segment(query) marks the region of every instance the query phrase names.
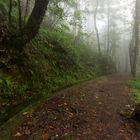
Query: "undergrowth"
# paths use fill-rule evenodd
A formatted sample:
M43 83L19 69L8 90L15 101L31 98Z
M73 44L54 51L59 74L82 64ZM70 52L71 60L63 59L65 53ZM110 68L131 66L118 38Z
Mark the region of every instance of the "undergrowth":
M100 56L94 48L94 43L90 47L87 42L81 39L75 40L74 36L67 27L63 26L64 27L56 27L52 30L47 29L49 28L41 27L38 35L29 43L26 46L21 54L19 52L16 48L10 48L11 46L4 48L4 46L0 46L0 125L26 106L42 98L54 95L52 94L61 89L69 86L86 80L93 79L101 75L104 75L112 73L115 71L115 67L109 56L103 55ZM7 20L8 8L8 0L2 0L0 3L0 19L4 22L0 22L0 30L1 34L0 39L2 42L6 42L10 37L13 34L18 31L17 22L17 11L16 2L13 8L12 15L12 24L9 28Z
M135 104L138 104L136 105L140 104L140 78L138 75L138 77L130 81L129 80L129 84L128 82L130 89L131 87L133 94L134 92L134 98Z
M113 63L108 56L99 56L97 52L92 47L88 46L82 41L77 44L73 44L73 38L72 34L65 32L60 32L59 30L55 30L51 31L46 29L47 28L42 28L38 36L31 42L26 46L22 55L20 56L14 53L6 58L10 59L1 63L0 88L0 99L2 102L0 106L1 111L0 116L3 116L4 113L8 116L7 112L7 108L15 107L19 105L19 104L23 105L27 100L27 105L34 101L34 97L39 99L45 96L52 96L54 92L59 90L63 88L86 80L93 79L99 76L104 74L108 74L114 71L113 67Z

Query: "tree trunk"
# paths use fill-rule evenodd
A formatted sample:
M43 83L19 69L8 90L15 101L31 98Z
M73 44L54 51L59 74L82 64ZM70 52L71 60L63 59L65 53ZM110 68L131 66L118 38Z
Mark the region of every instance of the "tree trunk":
M97 26L97 16L99 3L98 0L96 0L96 6L94 16L94 24L97 38L98 47L98 51L101 56L101 48L100 41L99 34Z
M132 38L130 44L129 51L130 63L131 73L133 76L133 65L134 59L133 61L134 57L134 45L135 41L134 43L135 39L135 34L134 36L135 32L134 28L133 26Z
M107 53L109 53L110 49L110 4L109 6L110 1L108 0L107 3L108 1L107 5L108 5L107 18L108 24L107 27L108 25L107 30Z
M18 12L19 20L18 18L19 29L21 32L22 26L22 17L21 6L21 2L22 1L18 0Z
M135 13L135 17L134 32L134 55L132 67L132 73L134 77L136 77L137 71L138 59L140 43L139 36L140 38L140 29L139 31L140 23L140 1L138 0L136 0ZM135 106L134 115L135 119L139 121L140 123L140 104L139 104Z
M12 23L11 19L12 21L12 9L13 5L12 4L12 0L9 0L9 10L8 14L9 26L11 26L11 21Z
M133 69L132 67L133 71L132 72L134 73L132 73L135 78L137 71L137 64L139 52L139 44L140 46L139 37L139 32L140 22L139 24L140 20L140 9L139 11L140 7L140 1L138 0L136 0L136 4L135 11L136 11L135 18L135 23L134 27L135 35L134 33L135 39L134 53L133 64Z
M24 18L24 24L26 24L26 18L28 17L29 11L29 7L30 3L28 2L31 0L26 0L26 5Z
M44 16L45 16L45 12L46 12L49 1L50 0L35 0L35 4L31 14L25 26L22 28L21 32L17 33L17 34L12 36L8 44L6 41L6 43L7 45L11 47L11 46L19 48L21 48L31 41L37 34L39 30L41 24Z

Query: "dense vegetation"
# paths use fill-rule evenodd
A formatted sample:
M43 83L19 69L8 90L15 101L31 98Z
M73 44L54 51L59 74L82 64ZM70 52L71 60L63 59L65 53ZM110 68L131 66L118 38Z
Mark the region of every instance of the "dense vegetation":
M28 105L44 97L53 95L54 92L60 89L86 80L93 79L99 76L111 73L115 71L115 67L113 62L110 56L102 54L103 55L98 54L95 48L89 44L86 40L82 39L83 34L79 35L79 39L75 40L73 33L71 33L69 27L62 25L64 26L57 26L51 29L45 26L41 26L40 30L37 36L22 49L8 45L1 45L0 58L1 56L0 63L0 124L1 124L8 119L13 115ZM8 5L7 0L2 0L0 3L0 28L1 34L0 39L3 44L14 34L19 30L16 26L18 23L18 18L16 2L13 11L13 17L12 26L9 26L8 21ZM24 24L24 21L21 22Z
M140 104L140 90L139 92L140 88L140 77L138 77L133 80L129 81L129 86L132 90L133 88L134 93L134 97L135 101L136 104Z
M128 82L129 86L133 93L134 100L135 106L136 104L136 109L134 110L137 110L133 113L133 117L140 121L140 117L139 119L140 115L140 109L139 111L140 100L140 77L139 76L134 79L130 81L129 80L129 84Z

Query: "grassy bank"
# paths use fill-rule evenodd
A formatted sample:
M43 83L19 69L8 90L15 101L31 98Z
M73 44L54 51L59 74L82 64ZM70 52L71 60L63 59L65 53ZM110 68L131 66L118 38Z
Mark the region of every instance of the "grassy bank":
M140 104L140 77L138 77L134 79L130 81L129 82L129 86L131 90L132 88L132 92L134 93L134 101L136 105Z

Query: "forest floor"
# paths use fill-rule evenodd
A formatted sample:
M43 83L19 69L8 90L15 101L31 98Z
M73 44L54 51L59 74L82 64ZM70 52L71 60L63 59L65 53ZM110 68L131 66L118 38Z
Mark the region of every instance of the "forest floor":
M64 90L60 92L57 96L53 97L46 101L40 106L36 108L32 115L27 112L22 113L23 121L20 126L17 127L11 134L11 139L14 140L140 140L140 131L139 133L140 124L133 121L129 119L130 115L129 113L133 111L133 107L132 94L127 87L127 83L130 77L126 75L113 75L106 78L102 78L98 80L92 81L87 82Z

